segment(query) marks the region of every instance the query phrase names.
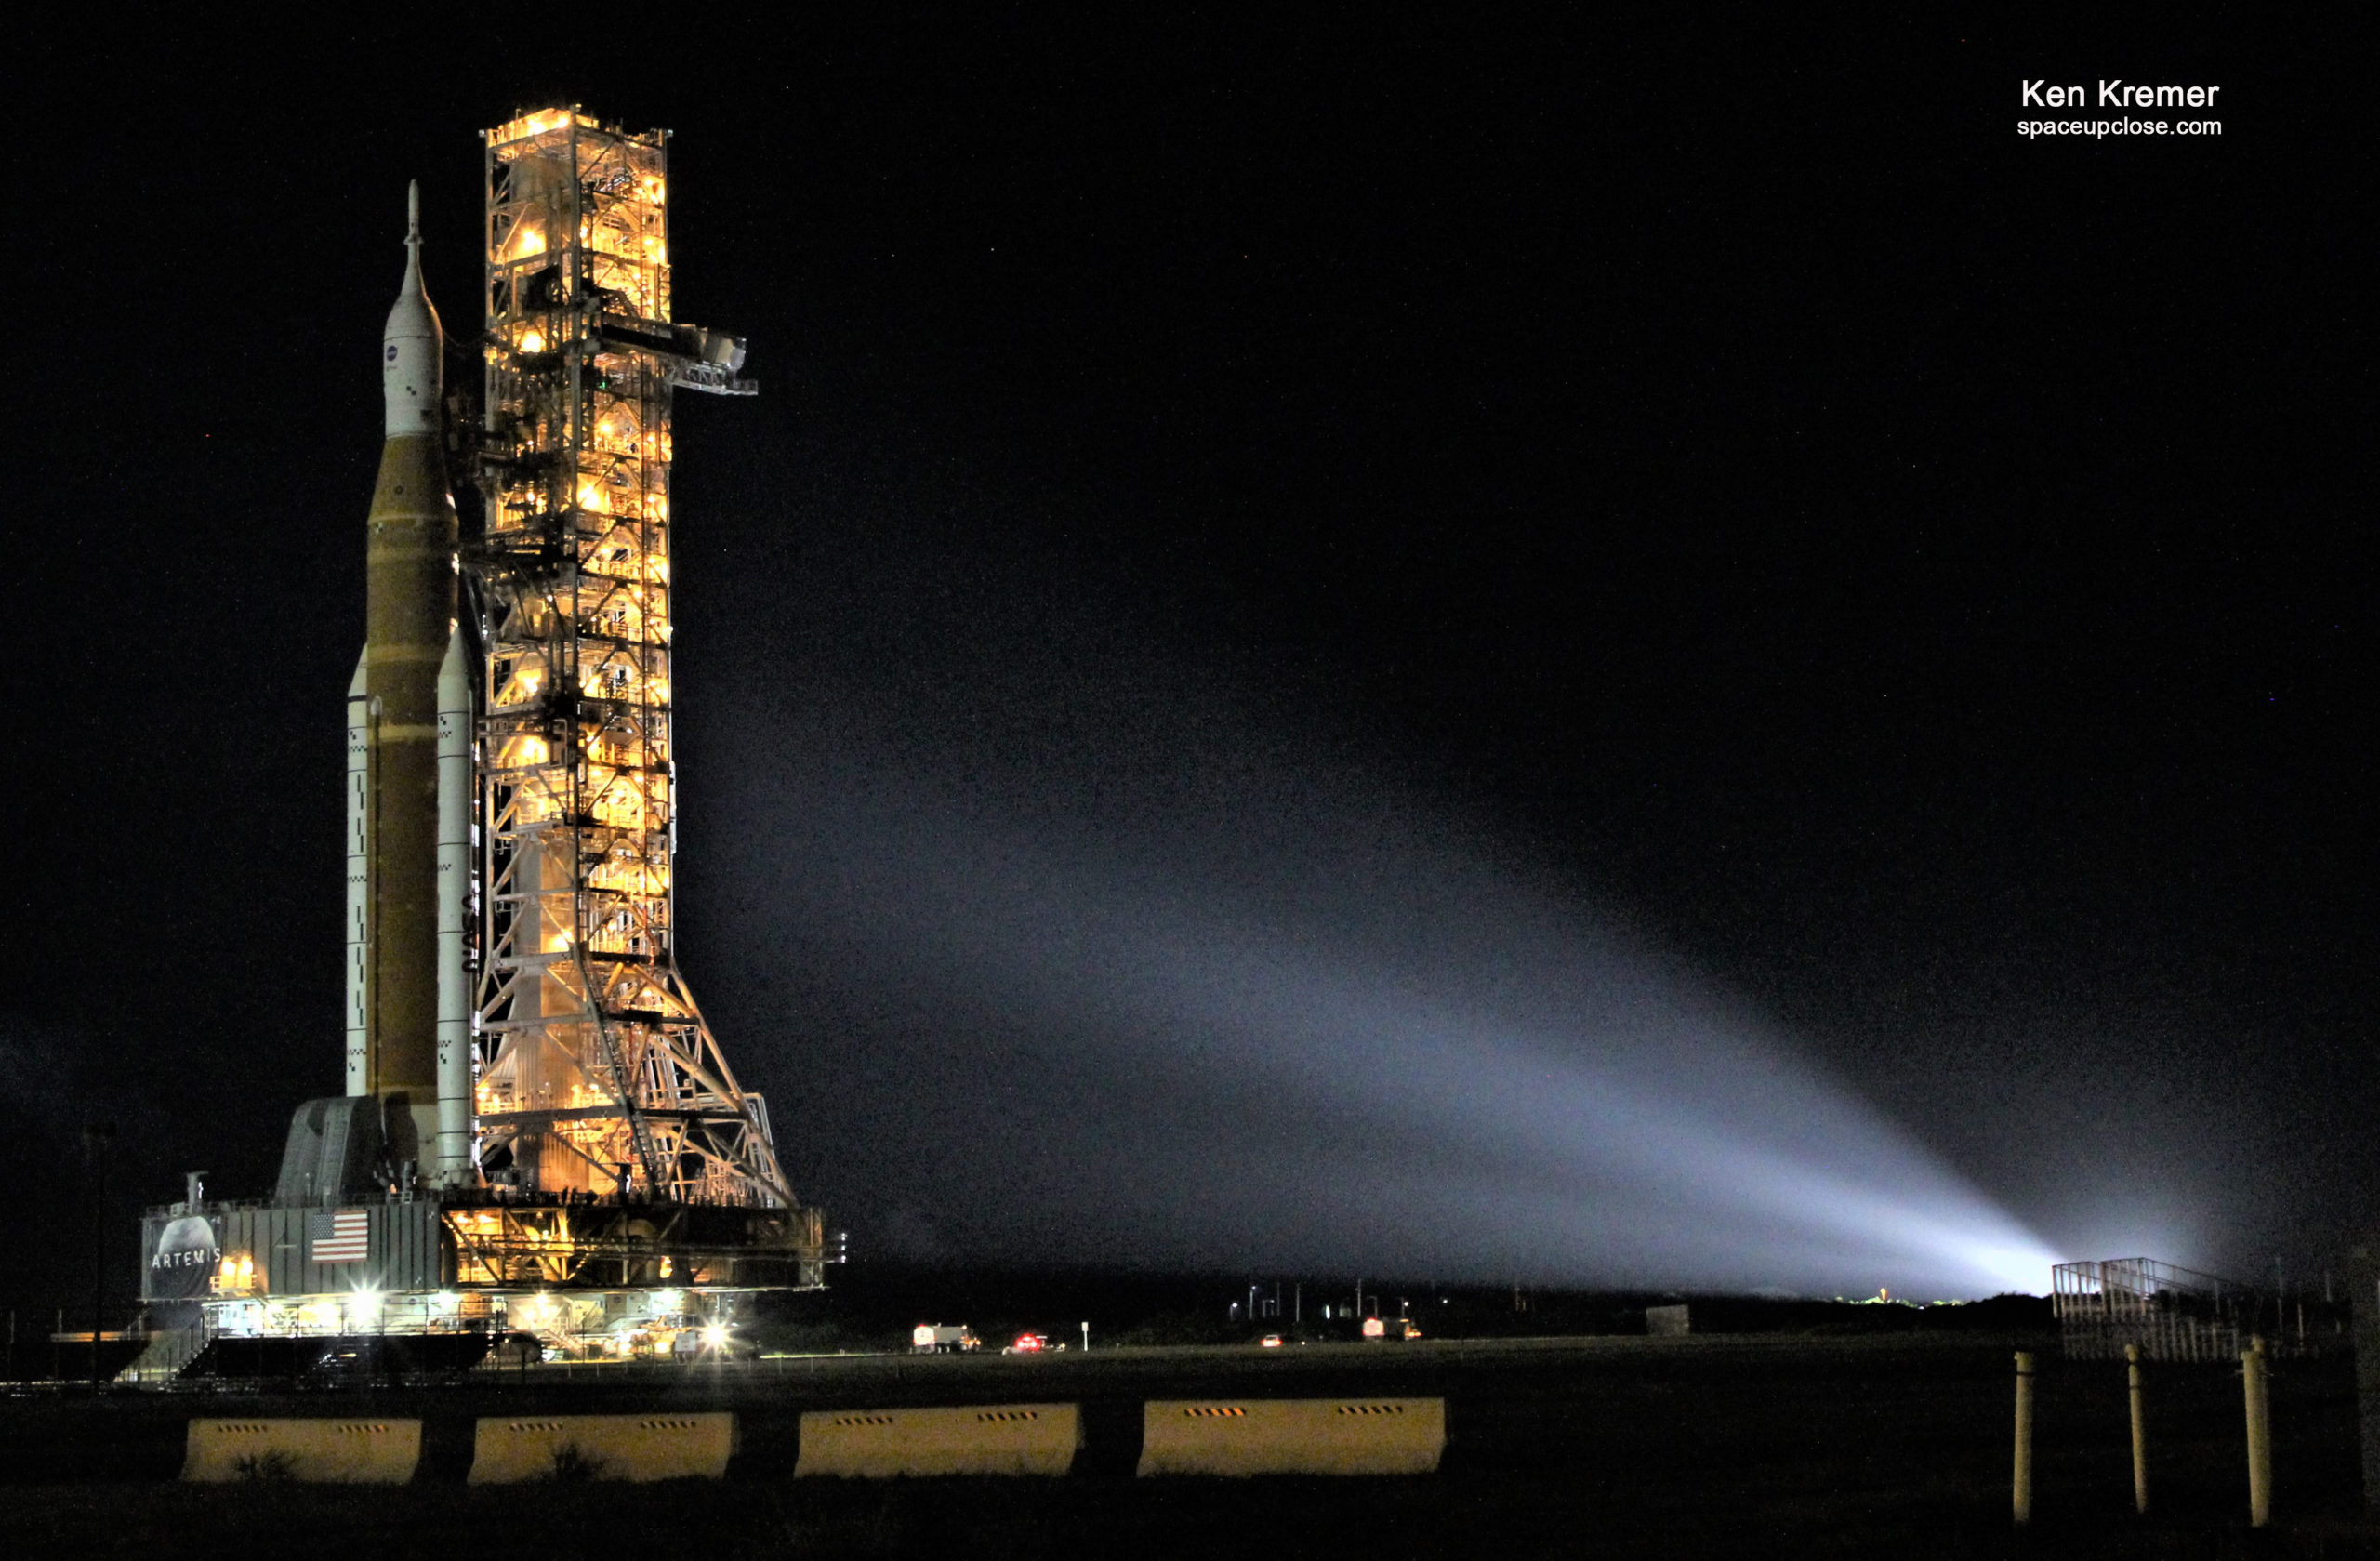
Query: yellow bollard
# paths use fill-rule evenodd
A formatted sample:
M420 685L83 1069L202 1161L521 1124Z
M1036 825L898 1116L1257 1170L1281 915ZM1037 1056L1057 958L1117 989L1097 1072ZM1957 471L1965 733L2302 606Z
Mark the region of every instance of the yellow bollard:
M2032 1437L2034 1412L2033 1390L2034 1358L2030 1352L2016 1353L2016 1421L2014 1459L2013 1519L2017 1526L2030 1522L2032 1500Z
M2270 1520L2272 1473L2268 1374L2263 1338L2254 1337L2242 1358L2248 1453L2251 1527L2266 1527Z
M2136 1512L2145 1515L2149 1504L2149 1484L2141 1357L2139 1344L2132 1343L2124 1346L2128 1365L2129 1398L2134 1486Z

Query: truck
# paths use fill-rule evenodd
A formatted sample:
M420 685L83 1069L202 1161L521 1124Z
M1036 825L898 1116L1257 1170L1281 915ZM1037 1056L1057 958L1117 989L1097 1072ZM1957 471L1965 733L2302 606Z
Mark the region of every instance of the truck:
M980 1347L981 1342L966 1325L945 1325L922 1322L912 1330L912 1353L954 1353L972 1351Z

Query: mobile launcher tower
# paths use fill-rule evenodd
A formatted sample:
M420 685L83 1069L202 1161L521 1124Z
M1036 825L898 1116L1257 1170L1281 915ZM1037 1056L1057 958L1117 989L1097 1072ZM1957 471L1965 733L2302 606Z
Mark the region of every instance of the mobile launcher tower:
M473 419L442 391L443 332L421 284L416 194L403 282L381 345L387 437L368 520L367 640L348 697L346 1093L298 1107L269 1203L206 1202L201 1188L145 1220L143 1300L185 1356L214 1338L532 1332L566 1355L618 1356L668 1350L696 1328L713 1340L753 1291L819 1287L826 1259L820 1211L798 1201L780 1167L763 1099L740 1087L676 963L671 644L671 405L676 388L749 396L741 340L671 321L665 132L628 134L570 108L530 112L485 134L484 410ZM460 542L445 470L450 447L477 466L483 534Z

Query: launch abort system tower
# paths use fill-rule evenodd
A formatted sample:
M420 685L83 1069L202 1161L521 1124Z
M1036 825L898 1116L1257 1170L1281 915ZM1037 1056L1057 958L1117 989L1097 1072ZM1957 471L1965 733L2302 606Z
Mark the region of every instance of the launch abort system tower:
M409 232L406 280L382 341L386 444L370 517L368 640L349 698L347 1094L299 1106L270 1203L207 1203L201 1189L146 1223L144 1300L178 1310L185 1354L218 1337L532 1331L568 1354L647 1354L700 1327L714 1336L743 1293L819 1285L825 1258L820 1211L799 1203L781 1168L764 1101L738 1083L677 965L671 642L671 396L677 388L748 396L741 340L671 321L666 133L626 133L571 108L526 114L485 134L483 416L467 436L484 503L479 536L458 542L442 450L455 403L442 394L443 334L420 281L418 225Z

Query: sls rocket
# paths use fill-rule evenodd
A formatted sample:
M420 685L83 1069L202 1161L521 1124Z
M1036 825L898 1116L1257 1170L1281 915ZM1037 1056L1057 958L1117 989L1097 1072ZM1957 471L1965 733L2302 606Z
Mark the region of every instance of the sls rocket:
M443 332L421 280L417 184L410 191L406 270L381 343L386 437L367 521L367 636L348 694L347 834L346 1094L378 1097L390 1167L413 1165L423 1182L447 1186L471 1179L469 1002L464 960L469 853L472 703L469 660L457 623L456 518L445 470L443 422Z

